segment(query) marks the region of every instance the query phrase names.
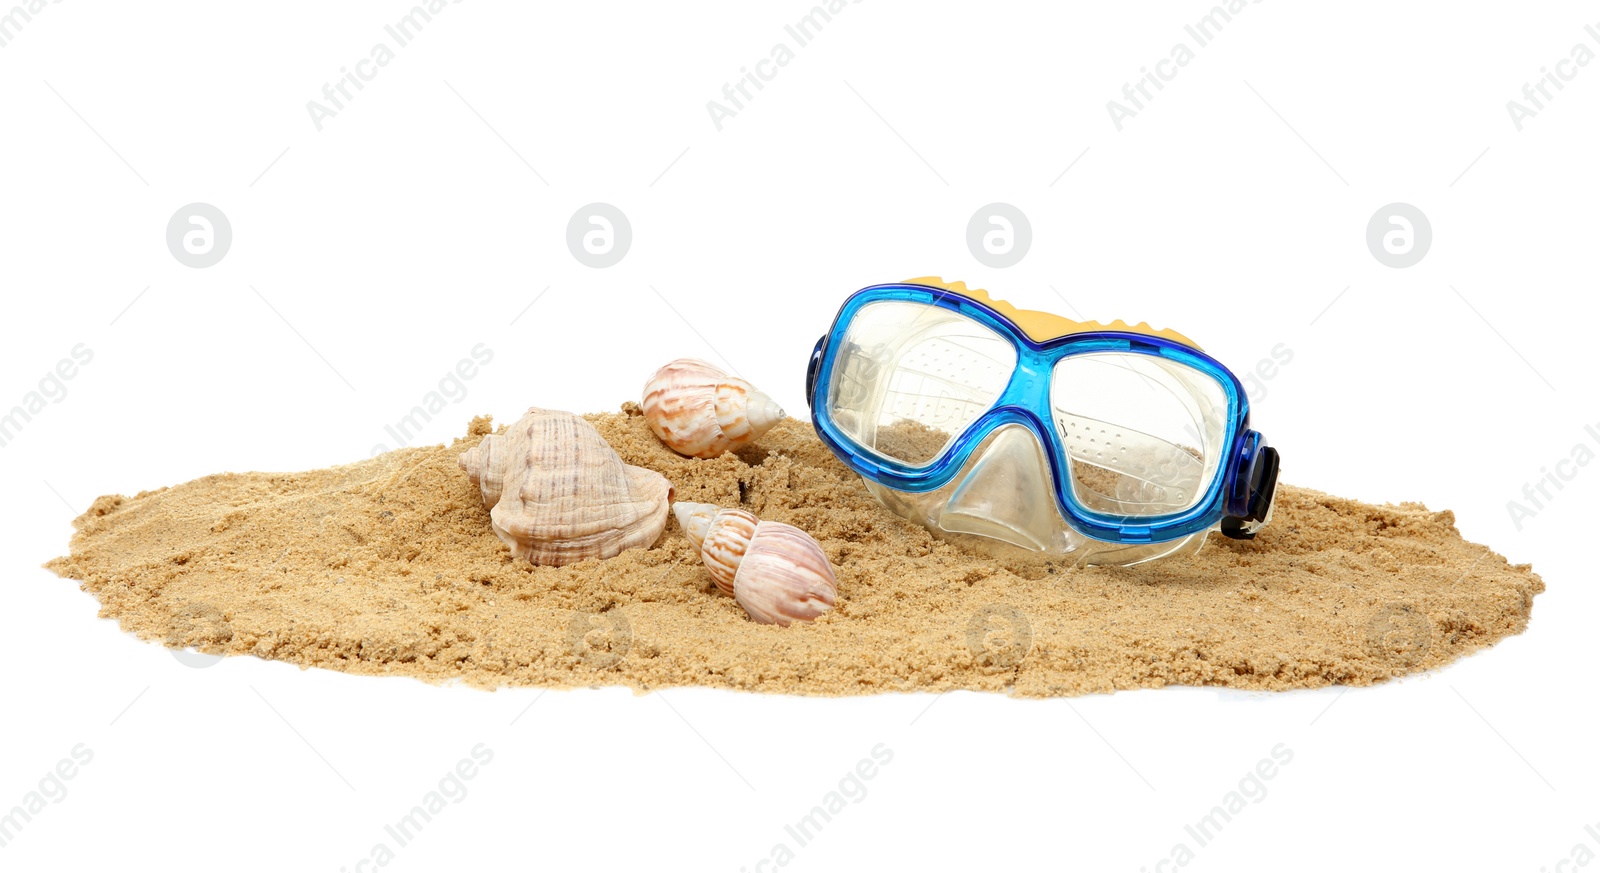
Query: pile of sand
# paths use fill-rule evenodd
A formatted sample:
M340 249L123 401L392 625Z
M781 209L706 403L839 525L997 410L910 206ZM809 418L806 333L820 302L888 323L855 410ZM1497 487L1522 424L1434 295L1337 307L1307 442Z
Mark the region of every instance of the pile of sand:
M555 569L516 561L492 533L478 493L457 466L457 456L492 430L483 417L455 445L404 449L351 465L294 474L220 474L137 496L101 496L76 524L70 555L47 564L100 599L101 613L143 638L214 653L243 654L365 674L402 675L487 686L701 685L786 693L830 695L964 688L1046 697L1179 683L1269 689L1369 683L1438 666L1525 629L1541 578L1458 535L1451 512L1429 512L1422 504L1372 505L1281 485L1274 520L1253 543L1212 536L1198 555L1129 568L1081 568L1043 559L1011 563L941 540L881 508L802 422L790 419L744 450L712 460L683 459L661 446L630 403L619 413L586 415L626 461L666 474L680 499L738 507L801 527L819 539L838 572L839 606L813 624L785 628L752 623L732 599L718 594L674 521L654 548Z

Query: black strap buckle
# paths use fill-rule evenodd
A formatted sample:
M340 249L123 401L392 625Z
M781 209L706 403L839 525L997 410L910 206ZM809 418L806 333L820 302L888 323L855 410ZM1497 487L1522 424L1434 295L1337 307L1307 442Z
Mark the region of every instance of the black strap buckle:
M815 406L813 399L818 371L824 353L827 336L820 338L815 346L808 365L806 377L806 397L808 404Z
M1221 534L1234 539L1251 540L1270 518L1280 466L1280 458L1277 450L1269 446L1261 446L1255 454L1247 478L1249 493L1246 512L1243 516L1229 516L1221 520L1220 529Z

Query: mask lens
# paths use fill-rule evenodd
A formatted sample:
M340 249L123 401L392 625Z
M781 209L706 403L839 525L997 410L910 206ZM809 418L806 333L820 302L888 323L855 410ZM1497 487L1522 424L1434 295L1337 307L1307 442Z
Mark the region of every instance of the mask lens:
M854 316L835 352L827 398L831 421L859 445L892 460L921 468L938 458L962 431L984 414L998 399L1013 373L1018 355L1010 340L983 324L960 313L940 307L905 301L880 301L866 305Z
M1155 516L1183 511L1197 504L1218 474L1224 453L1228 411L1226 391L1213 377L1191 367L1159 356L1107 351L1064 358L1054 368L1051 391L1054 425L1068 453L1070 483L1077 500L1090 510L1133 517Z

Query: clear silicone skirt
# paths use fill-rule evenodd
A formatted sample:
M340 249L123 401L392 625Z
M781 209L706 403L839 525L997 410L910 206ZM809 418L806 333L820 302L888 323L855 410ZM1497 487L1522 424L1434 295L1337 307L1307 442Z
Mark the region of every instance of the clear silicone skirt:
M1122 544L1085 537L1068 526L1057 511L1051 493L1038 485L1048 478L1048 469L1037 440L1029 430L1014 424L997 429L978 448L960 472L945 487L917 494L891 489L869 479L862 480L870 493L892 512L923 525L947 539L1005 558L1025 558L1037 554L1061 557L1071 563L1089 565L1129 565L1198 551L1205 542L1207 530L1162 543Z

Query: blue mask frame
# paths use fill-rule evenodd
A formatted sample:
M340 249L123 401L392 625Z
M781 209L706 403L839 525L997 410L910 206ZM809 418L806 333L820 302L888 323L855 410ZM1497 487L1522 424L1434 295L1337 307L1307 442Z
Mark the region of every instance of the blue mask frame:
M1279 462L1276 450L1266 445L1260 433L1249 428L1249 400L1240 381L1222 364L1195 348L1163 337L1113 330L1079 332L1041 342L1033 340L1011 319L982 302L950 290L908 283L867 286L846 299L827 334L818 341L808 368L806 395L819 438L853 471L888 488L913 494L935 490L947 484L966 464L976 447L997 428L1014 423L1028 428L1040 439L1050 466L1057 506L1066 523L1080 534L1102 541L1130 544L1167 542L1207 529L1221 522L1221 532L1235 539L1251 539L1266 519L1275 489ZM1122 352L1162 357L1185 365L1214 378L1227 397L1227 420L1221 444L1227 446L1219 472L1196 505L1174 514L1132 517L1096 512L1083 505L1072 491L1067 451L1055 427L1049 402L1054 365L1065 357L1095 352ZM832 378L836 351L856 314L866 305L882 301L909 301L954 310L985 325L1013 342L1018 358L1008 384L990 409L965 428L933 462L917 467L891 460L856 442L830 419L826 394Z

